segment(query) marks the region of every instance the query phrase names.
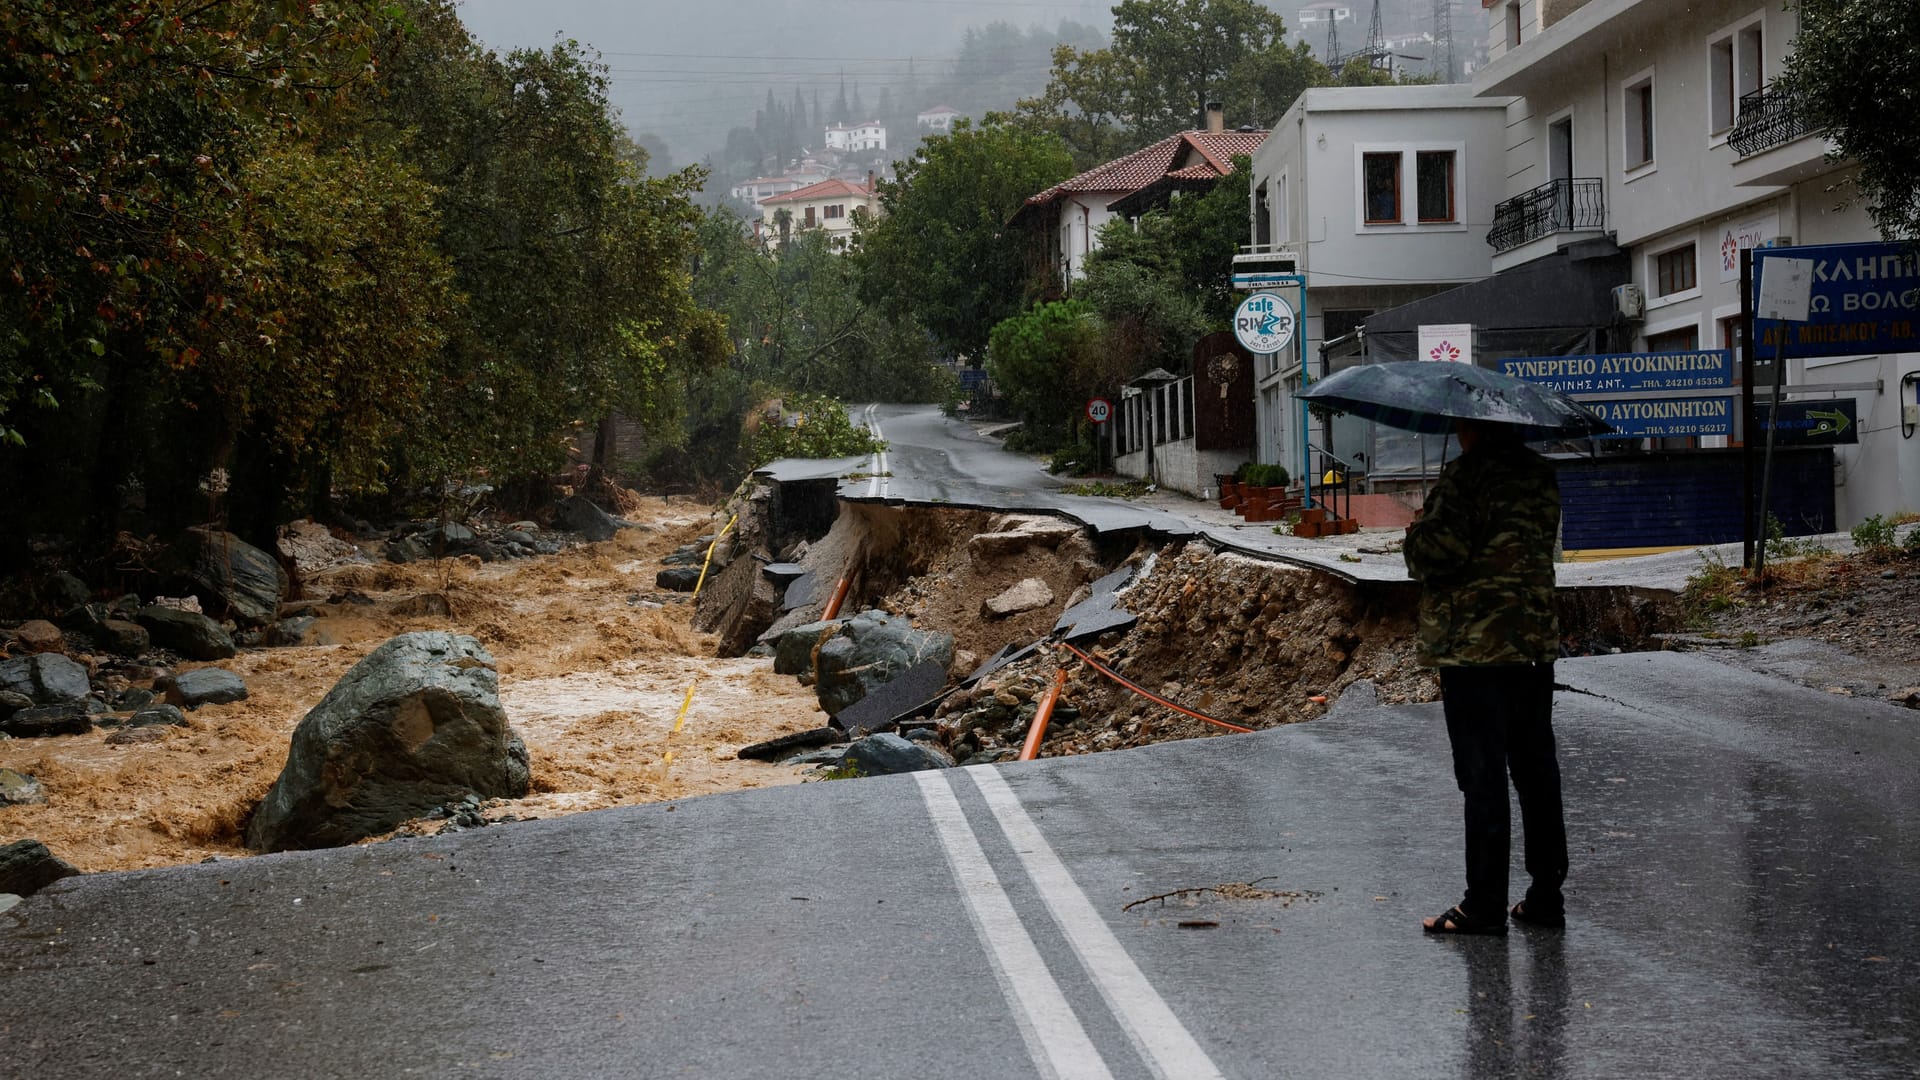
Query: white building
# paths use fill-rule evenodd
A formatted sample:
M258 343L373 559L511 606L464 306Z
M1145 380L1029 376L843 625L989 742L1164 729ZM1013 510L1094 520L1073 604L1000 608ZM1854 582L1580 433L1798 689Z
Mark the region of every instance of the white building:
M729 190L732 197L757 205L760 201L773 195L784 194L804 186L806 182L789 175L758 177L744 181Z
M1311 37L1317 33L1323 38L1330 24L1351 22L1354 18L1349 4L1333 2L1320 2L1298 9L1294 23L1298 34L1303 37Z
M878 214L880 202L872 184L854 183L836 177L761 201L760 232L770 247L777 250L782 242L784 217L786 231L819 230L825 232L833 250L844 250L853 234L855 213Z
M826 149L847 153L856 153L868 151L885 150L887 145L886 130L877 120L868 120L855 124L834 124L827 127L824 132Z
M947 105L938 105L917 114L917 124L921 129L941 133L950 133L954 122L962 114L957 110Z
M1682 6L1662 0L1494 0L1489 5L1490 61L1474 75L1473 89L1487 102L1507 102L1503 200L1494 215L1492 269L1505 274L1588 238L1609 238L1627 253L1630 279L1644 298L1644 310L1629 328L1631 352L1732 348L1740 314L1739 251L1757 245L1816 245L1880 239L1859 201L1845 206L1833 192L1852 166L1827 160L1832 146L1796 121L1789 100L1770 88L1791 50L1799 14L1774 0L1699 0ZM1901 405L1911 403L1920 354L1792 360L1786 383L1866 387L1834 392L1855 399L1861 441L1836 447L1836 514L1842 529L1873 514L1920 508L1920 440L1903 437Z
M1255 247L1291 251L1307 281L1304 323L1307 357L1317 373L1322 343L1353 332L1367 316L1486 277L1492 267L1486 227L1505 188L1502 159L1506 101L1477 97L1466 85L1311 88L1300 96L1252 158ZM1262 359L1256 371L1258 461L1283 464L1293 476L1306 475L1300 408L1290 395L1299 389L1299 358L1289 353Z

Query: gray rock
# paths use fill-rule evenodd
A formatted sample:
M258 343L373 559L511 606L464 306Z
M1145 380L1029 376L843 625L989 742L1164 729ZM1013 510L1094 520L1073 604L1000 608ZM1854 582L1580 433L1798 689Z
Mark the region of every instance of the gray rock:
M258 627L275 620L280 602L288 590L288 577L274 556L242 541L231 533L202 528L189 529L179 552L187 564L183 576L189 592L201 599L204 611L215 614L230 613L236 623L244 627Z
M816 652L816 696L828 715L836 715L874 689L889 682L915 666L931 660L946 668L953 662L954 640L950 633L915 630L908 619L868 610L847 621L838 633L824 642Z
M155 743L166 739L166 734L162 725L150 725L136 728L131 727L115 731L108 735L104 741L107 745L118 746Z
M668 555L662 558L662 564L669 566L698 566L705 562L706 541L684 545Z
M13 738L34 738L87 733L93 729L92 716L82 703L69 702L59 704L39 706L18 710L0 722L0 733Z
M527 532L519 529L509 529L501 534L499 538L501 542L511 544L519 545L530 549L536 541L534 536Z
M953 759L935 746L915 742L891 733L880 733L858 740L848 748L843 763L858 769L864 775L893 774L955 767Z
M188 726L188 721L181 709L175 705L163 703L146 707L136 711L126 723L129 728L167 726Z
M153 643L193 660L210 661L231 658L237 651L232 639L221 626L202 614L152 604L136 612L136 621L150 633Z
M779 674L793 675L814 674L814 651L822 640L837 632L843 623L839 620L810 623L790 629L781 635L775 646L774 671Z
M47 582L47 597L56 609L65 610L87 603L91 595L91 591L83 580L68 572L55 573Z
M830 747L798 754L782 759L778 763L781 767L808 765L838 766L843 760L846 753L846 747Z
M0 892L27 896L59 879L80 874L77 869L54 856L43 842L32 839L23 839L0 847Z
M618 533L619 523L599 507L584 496L574 495L561 500L556 505L556 523L563 529L580 534L587 540L596 542L611 539Z
M261 851L338 846L393 829L404 822L465 795L518 798L526 794L530 775L525 747L510 728L500 704L494 660L475 638L432 630L402 635L385 643L351 669L295 729L286 767L252 817L247 833L248 847Z
M659 571L656 576L656 586L663 589L679 592L692 592L699 583L702 576L701 568L697 566L673 566Z
M316 622L315 616L302 615L282 619L267 630L264 642L270 646L297 646L305 643Z
M101 648L114 654L131 658L140 656L147 652L151 645L151 637L148 631L136 623L114 618L110 618L102 621L94 633L95 639Z
M38 780L30 776L8 769L0 769L0 805L13 805L40 804L46 801L45 790Z
M220 668L203 668L164 678L155 682L155 689L163 694L167 704L192 710L207 704L225 704L247 699L249 693L244 682L238 675Z
M158 696L153 690L142 687L131 687L115 696L114 705L121 710L138 710L144 708L158 700Z
M1028 578L1019 582L997 595L982 602L981 615L987 618L1001 618L1047 606L1053 602L1054 596L1049 586L1040 578Z
M391 611L395 616L407 618L452 618L452 606L448 598L442 592L417 594L395 604Z
M51 704L79 701L87 697L91 689L87 668L64 655L53 653L42 653L0 661L0 691L22 695L35 704Z
M14 691L0 691L0 720L3 720L19 710L33 707L34 702L30 696Z

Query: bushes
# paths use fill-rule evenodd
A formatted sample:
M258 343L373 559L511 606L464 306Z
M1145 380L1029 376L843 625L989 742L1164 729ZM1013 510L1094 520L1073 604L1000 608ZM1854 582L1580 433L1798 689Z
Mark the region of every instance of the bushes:
M1276 464L1244 463L1234 472L1234 478L1238 482L1257 487L1286 487L1290 481L1290 475L1283 465Z

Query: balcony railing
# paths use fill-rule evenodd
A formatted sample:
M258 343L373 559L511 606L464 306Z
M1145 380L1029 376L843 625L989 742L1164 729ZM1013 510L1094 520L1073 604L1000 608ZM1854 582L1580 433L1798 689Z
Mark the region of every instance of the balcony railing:
M1605 228L1604 181L1596 178L1554 180L1497 205L1488 241L1497 252L1508 251L1555 232Z
M1728 142L1740 157L1745 158L1809 134L1815 129L1791 93L1776 87L1767 87L1741 96L1737 122L1728 137Z

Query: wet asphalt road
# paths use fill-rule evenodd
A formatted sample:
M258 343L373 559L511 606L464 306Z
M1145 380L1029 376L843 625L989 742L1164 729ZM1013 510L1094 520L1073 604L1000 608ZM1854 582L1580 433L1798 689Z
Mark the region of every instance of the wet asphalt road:
M1457 813L1437 706L1374 707L1356 687L1329 718L1296 727L1080 758L754 791L371 846L67 880L0 917L0 1076L47 1077L1120 1077L1910 1077L1920 1070L1920 909L1920 745L1913 711L1810 691L1689 654L1638 654L1561 662L1558 708L1574 861L1569 930L1480 940L1423 937L1416 922L1458 898ZM1244 899L1204 893L1122 910L1152 894L1248 881L1276 895Z

